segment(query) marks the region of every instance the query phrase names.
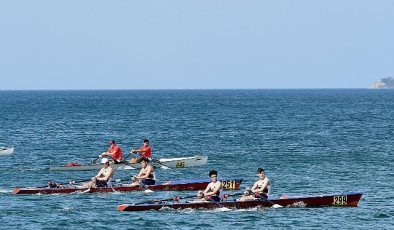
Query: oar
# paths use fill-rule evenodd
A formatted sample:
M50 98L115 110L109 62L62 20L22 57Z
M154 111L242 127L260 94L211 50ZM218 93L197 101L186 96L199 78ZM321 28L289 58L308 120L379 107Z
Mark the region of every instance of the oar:
M187 199L192 198L197 196L195 195L191 195L193 196L187 196L183 197L177 196L170 198L159 200L154 200L142 202L133 204L134 205L139 205L149 203L157 203L155 202L161 203L167 201L176 200L183 199Z
M161 160L153 159L151 161L156 163L162 166L160 167L163 169L171 169L165 165L164 164L159 161Z
M142 183L140 179L139 181L139 185L141 190L143 190L143 192L148 193L153 193L154 191L148 188L148 186Z
M100 154L99 157L96 158L90 162L91 165L95 164L97 160L102 156Z
M280 208L284 207L271 201L263 197L260 197L256 199L261 199L270 203L271 203L273 208ZM232 196L244 195L242 194L244 193L236 193L234 194L227 194L223 195L225 196L225 198Z
M124 157L122 161L126 161L127 158L132 154L134 153L130 152L126 157Z
M271 203L273 208L280 208L284 207L271 201L264 197L259 197L256 199L261 199L266 201L270 203Z
M90 179L86 179L78 180L74 181L76 180L71 180L67 183L73 184L78 183L87 182L91 180L91 177Z
M237 193L233 194L224 194L223 197L226 198L233 196L236 196L243 195L243 193Z
M130 179L130 177L125 178L115 179L113 180L116 182L129 181Z
M279 204L275 204L275 203L263 197L260 198L262 199L269 202L270 203L271 203L273 208L283 208L283 206Z

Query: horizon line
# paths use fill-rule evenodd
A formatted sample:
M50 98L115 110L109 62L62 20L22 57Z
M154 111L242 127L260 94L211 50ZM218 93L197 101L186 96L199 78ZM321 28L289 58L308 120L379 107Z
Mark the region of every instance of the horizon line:
M83 89L84 88L78 89L0 89L0 91L155 91L155 90L159 91L188 90L197 90L195 91L204 90L303 90L330 89L377 89L375 88L366 87L362 88L161 88L139 89L138 88L132 89L109 89L111 88L106 89L102 88L98 89L87 89L89 88Z

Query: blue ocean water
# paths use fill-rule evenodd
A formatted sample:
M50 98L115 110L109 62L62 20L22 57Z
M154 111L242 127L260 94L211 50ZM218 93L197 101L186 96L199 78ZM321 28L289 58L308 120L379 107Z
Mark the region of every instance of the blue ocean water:
M37 229L99 229L205 229L209 228L226 229L276 228L313 229L319 228L364 229L370 228L391 229L394 225L394 180L393 166L394 90L344 89L317 89L313 90L161 90L97 91L0 91L0 145L13 145L16 149L12 156L1 156L0 179L0 228ZM131 213L115 211L118 205L124 203L134 203L146 200L169 198L175 195L189 195L195 192L176 192L44 195L11 195L14 187L44 186L47 181L66 181L91 177L97 172L50 172L45 169L50 165L61 165L71 161L88 162L106 149L108 139L115 139L125 153L140 146L144 138L150 138L155 157L171 157L201 155L209 155L208 164L202 167L179 169L157 169L157 176L162 180L181 178L200 178L206 176L211 169L217 169L222 177L240 176L244 178L242 189L253 184L257 178L255 172L258 167L264 167L273 184L272 194L321 194L345 191L364 192L358 208L295 208L232 210L220 209L208 211L194 210L177 211L173 210ZM137 173L131 170L119 170L114 177L121 178Z

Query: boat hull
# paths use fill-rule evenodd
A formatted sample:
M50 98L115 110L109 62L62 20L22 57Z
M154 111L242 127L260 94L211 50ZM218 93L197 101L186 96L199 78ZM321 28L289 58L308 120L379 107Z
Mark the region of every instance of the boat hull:
M153 167L158 168L162 167L175 168L181 168L196 167L201 166L206 164L208 157L206 156L194 156L190 157L170 158L162 158L158 160L152 160L151 163ZM103 166L99 164L93 164L95 165L90 165L68 166L53 166L48 169L51 171L79 171L98 170ZM111 164L112 169L137 169L141 168L141 164L137 163L133 164L128 164L130 163L125 164L121 163L122 164Z
M92 189L74 187L58 188L16 188L12 191L14 195L25 194L60 194L82 192L96 193L98 192L102 193L117 192L127 192L138 191L148 189L158 191L175 191L198 190L204 190L210 181L210 179L195 179L191 180L187 180L169 181L162 184L153 185L149 185L143 188L139 186L131 186L123 184L105 188L90 188ZM225 178L221 179L224 190L238 190L243 180L242 178Z
M0 147L0 156L5 155L11 155L14 151L14 147Z
M362 193L340 193L338 194L334 194L311 196L302 196L286 197L275 199L263 200L265 199L245 201L239 201L209 202L183 203L171 203L132 205L134 204L123 204L118 206L117 211L141 211L166 209L214 209L219 208L244 209L260 207L271 207L276 204L285 207L321 207L326 206L349 207L355 207L357 206L362 195Z

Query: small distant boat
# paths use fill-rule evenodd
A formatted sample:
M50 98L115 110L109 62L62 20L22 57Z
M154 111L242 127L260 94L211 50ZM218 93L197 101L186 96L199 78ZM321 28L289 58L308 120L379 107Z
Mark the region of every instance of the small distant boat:
M16 188L12 191L14 195L21 194L50 194L84 192L94 193L125 192L140 191L146 189L158 191L174 191L197 190L204 190L211 180L209 179L192 179L188 180L184 180L168 181L164 183L160 184L152 185L148 185L144 188L141 188L141 186L131 186L128 184L116 184L111 187L99 188L94 188L88 189L70 185L62 188L42 188L38 187L28 188ZM223 183L222 184L224 190L238 190L243 180L242 178L224 178L219 180Z
M165 167L170 168L181 168L196 167L204 165L207 163L208 156L194 156L190 157L168 158L153 159L151 162L152 167L161 168ZM100 164L90 164L82 165L74 163L73 164L69 164L61 166L55 166L49 167L49 171L77 171L98 170L103 166ZM132 164L126 162L122 163L116 164L111 164L112 169L136 169L141 168L141 164L137 163Z
M273 199L261 199L244 201L232 200L216 202L177 202L163 203L125 204L119 205L117 209L119 211L141 211L167 209L214 209L219 208L244 209L260 207L322 207L326 206L347 207L355 207L357 206L362 195L362 193L339 193L337 194L318 195L308 196L293 196L289 195Z
M2 146L4 147L0 147L0 156L5 155L11 155L14 151L14 147L6 147Z

